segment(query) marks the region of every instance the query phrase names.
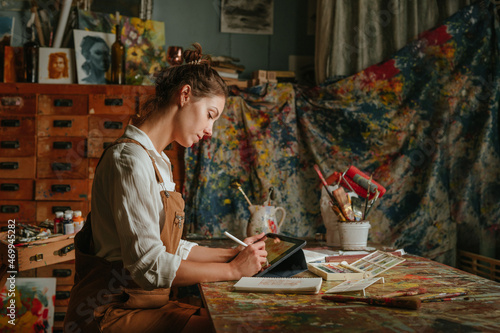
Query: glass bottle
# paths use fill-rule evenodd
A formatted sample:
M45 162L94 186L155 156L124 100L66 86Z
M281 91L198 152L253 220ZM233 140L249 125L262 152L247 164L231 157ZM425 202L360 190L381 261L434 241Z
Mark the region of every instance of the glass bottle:
M116 25L116 41L112 44L111 55L112 62L111 63L111 82L114 84L126 84L125 73L125 49L124 45L121 41L121 32L120 25Z
M31 40L23 45L24 58L25 74L25 81L31 83L36 83L38 80L38 56L39 46L35 39L35 31L33 27L31 29Z

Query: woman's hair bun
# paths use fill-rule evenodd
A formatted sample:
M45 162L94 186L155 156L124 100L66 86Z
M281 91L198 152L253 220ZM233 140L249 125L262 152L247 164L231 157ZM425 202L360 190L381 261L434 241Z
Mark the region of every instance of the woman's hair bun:
M186 64L211 64L211 60L210 56L206 55L203 55L201 45L198 43L194 43L191 45L195 48L193 49L188 49L183 52L183 58Z

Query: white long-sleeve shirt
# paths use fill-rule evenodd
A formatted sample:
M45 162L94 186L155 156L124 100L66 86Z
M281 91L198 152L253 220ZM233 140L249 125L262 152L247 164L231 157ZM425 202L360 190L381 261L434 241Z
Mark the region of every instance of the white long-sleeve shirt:
M170 287L182 259L186 259L195 243L181 240L175 255L168 253L160 238L160 223L164 224L164 212L160 193L161 189L157 182L151 159L143 148L133 143L122 143L109 148L100 163L94 178L91 202L93 233L96 255L110 261L122 260L125 268L129 270L135 282L144 289L163 288ZM132 125L128 125L123 136L136 140L146 147L154 159L168 191L174 191L175 187L173 180L170 161L164 153L159 154L147 134Z

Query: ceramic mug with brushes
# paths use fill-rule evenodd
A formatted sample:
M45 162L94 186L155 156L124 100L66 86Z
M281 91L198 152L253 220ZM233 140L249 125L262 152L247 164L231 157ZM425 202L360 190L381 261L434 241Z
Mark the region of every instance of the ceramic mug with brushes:
M284 208L280 207L264 205L250 205L249 208L251 216L247 228L247 237L263 232L268 233L274 233L278 234L282 226L286 216L286 212Z

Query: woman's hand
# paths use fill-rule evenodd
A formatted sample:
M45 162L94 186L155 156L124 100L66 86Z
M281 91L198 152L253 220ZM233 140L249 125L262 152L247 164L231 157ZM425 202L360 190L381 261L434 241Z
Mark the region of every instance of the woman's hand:
M263 232L260 234L245 238L243 241L245 244L249 245L261 240L264 241L265 241L267 237L265 237L265 232ZM240 251L242 251L246 248L244 246L240 245L236 248Z
M249 245L240 252L230 263L237 276L241 277L246 276L253 276L261 270L262 266L267 260L267 253L265 250L265 245L264 241L258 241L257 243L253 243ZM252 242L258 239L262 238L262 234L247 238L244 242L247 243L247 241ZM257 236L261 236L260 238Z

